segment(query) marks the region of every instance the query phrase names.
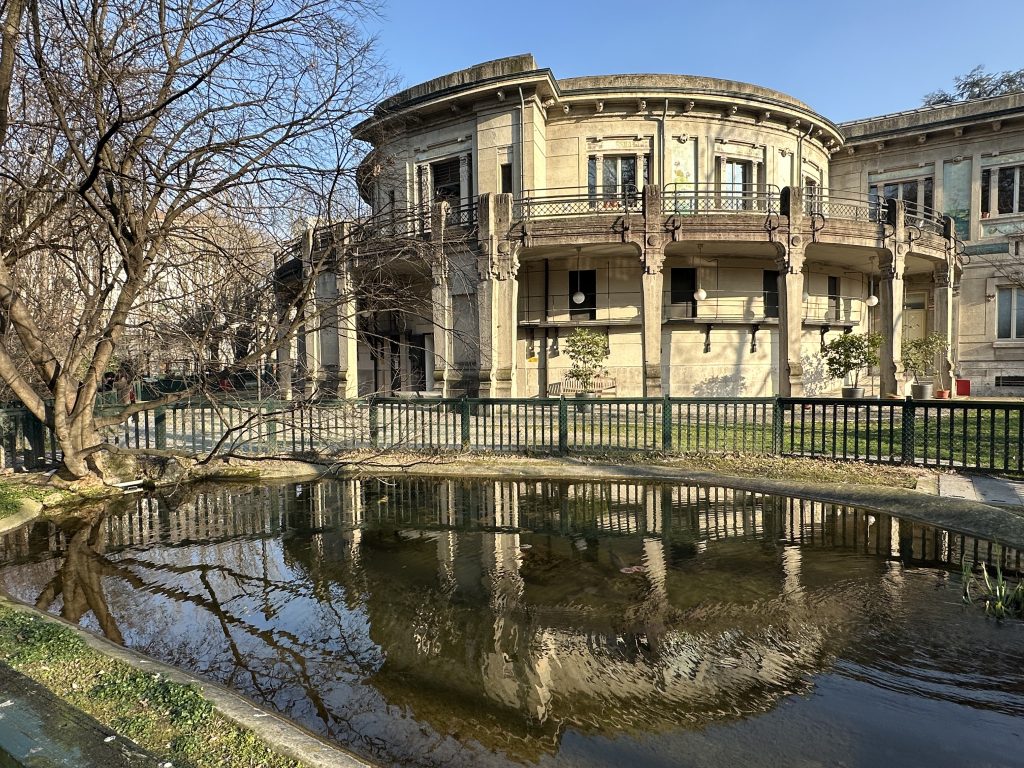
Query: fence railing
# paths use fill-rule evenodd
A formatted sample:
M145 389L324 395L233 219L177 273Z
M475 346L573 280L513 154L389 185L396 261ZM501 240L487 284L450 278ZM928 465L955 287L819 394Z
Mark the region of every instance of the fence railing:
M621 214L627 212L641 212L643 207L642 193L634 187L627 185L624 189L610 190L598 188L576 187L524 190L522 197L515 202L514 215L519 219L530 220L580 215Z
M639 453L732 453L811 457L1024 473L1024 402L794 398L577 398L523 399L379 399L311 403L251 402L235 399L184 402L130 416L125 423L104 430L104 440L121 445L202 453L218 450L243 455L335 454L352 449L568 454L620 451ZM5 465L31 467L59 461L59 449L49 432L25 410L5 409L0 434ZM114 413L119 406L103 406L101 413Z
M848 192L834 191L817 187L804 187L803 196L805 213L822 216L827 219L831 218L859 222L881 223L885 221L885 204L883 199L876 196Z
M761 186L753 184L672 183L665 186L662 198L663 213L677 215L709 213L728 213L732 214L753 213L779 213L780 189L774 185Z

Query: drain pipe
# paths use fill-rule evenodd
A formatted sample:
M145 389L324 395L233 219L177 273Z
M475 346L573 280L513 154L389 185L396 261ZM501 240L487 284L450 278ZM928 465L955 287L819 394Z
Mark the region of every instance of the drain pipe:
M526 144L525 137L525 99L521 85L518 88L521 106L519 124L520 130L520 155L519 159L520 171L520 197L524 196L525 186L525 148Z

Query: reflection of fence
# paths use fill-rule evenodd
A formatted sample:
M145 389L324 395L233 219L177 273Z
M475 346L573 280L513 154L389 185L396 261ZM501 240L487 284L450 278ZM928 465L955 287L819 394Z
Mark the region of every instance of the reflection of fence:
M127 547L194 544L247 537L380 527L417 530L431 536L450 529L506 533L520 531L576 537L662 537L671 542L670 557L690 557L699 543L744 539L784 542L802 547L846 550L921 564L960 567L961 557L970 562L986 562L1021 572L1023 552L963 534L841 504L721 487L666 483L538 479L506 481L446 478L349 479L291 486L218 487L172 503L163 498L139 496L134 505L106 515L101 523L102 551L109 553ZM35 522L37 534L30 537L31 525L0 535L0 562L67 550L68 537L55 522Z
M853 400L806 398L620 398L464 399L440 400L377 399L347 402L291 403L231 400L186 402L131 416L124 424L106 431L105 440L135 448L174 449L203 454L214 449L223 437L221 451L244 455L334 454L353 449L438 451L465 450L481 452L572 454L612 451L683 453L724 452L802 456L1024 472L1024 403L971 401ZM8 429L2 433L7 463L39 464L59 458L51 436L23 411L7 409Z

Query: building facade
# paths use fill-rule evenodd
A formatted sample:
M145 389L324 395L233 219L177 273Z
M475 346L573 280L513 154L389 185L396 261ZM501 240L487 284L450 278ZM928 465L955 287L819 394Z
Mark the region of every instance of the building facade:
M386 271L398 279L403 300L373 307L358 295L325 311L335 317L301 339L298 358L307 392L535 397L558 392L570 368L564 342L577 327L591 327L607 338L606 390L620 396L692 396L816 395L837 393L841 383L825 376L820 351L836 334L876 331L883 337L880 366L870 372L871 388L882 396L903 396L908 381L900 359L903 338L938 332L949 341L949 352L936 359L936 382L949 389L954 375L971 380L975 393L1013 392L1024 372L1024 295L1012 276L1024 218L1024 94L836 125L786 94L743 83L677 75L619 75L558 80L526 54L481 64L408 89L386 100L355 132L373 147L360 169L360 191L374 212L367 225L333 225L308 234L292 262L310 260L329 243L341 257L317 291L326 307L349 286Z

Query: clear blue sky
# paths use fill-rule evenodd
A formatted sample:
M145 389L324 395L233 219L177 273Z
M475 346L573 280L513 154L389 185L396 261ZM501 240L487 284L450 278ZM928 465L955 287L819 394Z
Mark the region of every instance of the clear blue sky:
M385 0L384 19L373 27L380 39L380 53L406 86L484 61L520 53L533 53L540 67L551 68L556 78L612 73L670 73L702 75L744 81L780 90L808 103L815 110L836 122L914 108L928 91L952 88L954 76L982 63L990 72L1024 67L1021 33L1024 28L1024 0L892 0L851 2L830 0L697 0L610 2L603 0L536 0L472 2Z

